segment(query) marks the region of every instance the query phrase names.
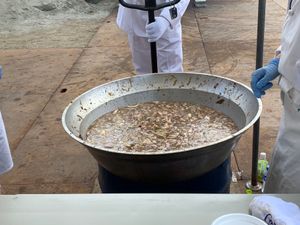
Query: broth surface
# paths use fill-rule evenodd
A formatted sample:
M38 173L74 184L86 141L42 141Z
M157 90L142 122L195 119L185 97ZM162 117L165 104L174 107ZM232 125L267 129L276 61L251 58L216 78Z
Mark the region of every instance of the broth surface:
M150 102L121 108L106 114L97 119L89 128L87 132L87 142L91 143L99 148L103 147L114 149L119 151L134 152L164 152L172 150L179 150L187 148L198 147L209 143L214 142L229 136L238 130L232 119L221 113L207 107L181 102Z

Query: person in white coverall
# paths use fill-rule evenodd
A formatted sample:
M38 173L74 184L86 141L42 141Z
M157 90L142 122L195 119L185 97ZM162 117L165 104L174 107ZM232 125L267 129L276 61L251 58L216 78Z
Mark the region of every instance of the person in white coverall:
M183 72L182 61L183 61L182 44L182 38L181 19L189 3L189 0L182 0L175 5L177 10L177 17L172 19L170 12L171 6L155 11L155 22L148 24L148 13L149 12L135 9L127 8L119 4L117 19L117 26L128 34L128 40L132 55L132 60L137 74L152 73L151 54L149 42L157 42L157 56L158 72ZM126 0L127 3L144 6L145 2L144 0ZM156 0L157 5L167 2L167 0Z
M13 167L13 163L12 159L8 142L3 120L2 115L0 110L0 175L8 171ZM0 65L0 80L2 77L2 68ZM1 193L1 183L0 185L0 195Z
M267 176L265 188L265 193L300 193L300 0L289 0L288 5L288 10L282 33L281 44L276 53L276 57L269 62L269 64L257 70L252 75L251 86L256 97L260 97L265 94L265 90L269 89L272 85L271 81L279 75L279 84L281 88L281 98L283 105L283 111L281 119L280 126L272 157L270 168Z

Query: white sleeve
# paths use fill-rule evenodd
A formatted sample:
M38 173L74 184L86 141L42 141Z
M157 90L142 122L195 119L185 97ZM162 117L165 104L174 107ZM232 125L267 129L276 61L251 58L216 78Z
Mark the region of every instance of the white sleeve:
M174 19L171 18L170 11L169 11L171 7L167 7L163 8L162 12L161 12L160 16L166 18L164 19L168 20L172 28L178 23L180 23L181 18L184 14L189 4L190 0L181 0L180 2L175 5L175 6L177 9L177 17Z
M9 146L5 129L1 113L0 111L0 175L6 172L12 168L13 167L13 163L11 155Z

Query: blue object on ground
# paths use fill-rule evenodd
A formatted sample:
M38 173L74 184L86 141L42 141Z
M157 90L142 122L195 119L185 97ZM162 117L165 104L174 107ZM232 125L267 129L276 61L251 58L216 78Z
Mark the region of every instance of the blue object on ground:
M184 181L164 184L150 184L134 181L127 179L114 175L99 165L99 181L101 189L103 193L229 193L232 174L230 161L230 157L219 166L213 170L199 177Z

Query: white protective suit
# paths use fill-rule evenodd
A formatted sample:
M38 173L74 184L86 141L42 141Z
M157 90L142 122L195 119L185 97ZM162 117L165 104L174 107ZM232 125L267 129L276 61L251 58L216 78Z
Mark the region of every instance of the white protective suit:
M288 11L282 34L281 47L281 52L279 70L281 77L279 83L282 91L281 96L284 110L281 118L280 127L273 153L269 174L266 181L265 192L268 193L300 193L300 0L289 0L290 9Z
M119 8L117 18L117 23L120 28L128 34L128 40L132 55L132 60L137 74L152 73L150 44L148 41L145 28L148 23L148 12L134 9L126 8L119 4ZM163 17L169 21L170 25L164 34L157 42L157 56L158 72L183 72L182 63L183 59L182 46L182 40L181 19L189 3L189 0L181 0L176 6L178 16L174 19L172 19L169 11L170 7L168 7L155 11L155 17L159 16ZM145 5L145 0L126 0L127 3L139 5ZM165 2L169 0L156 0L157 5Z
M9 170L13 167L13 162L12 160L9 146L6 133L1 112L0 113L0 175L8 171Z

